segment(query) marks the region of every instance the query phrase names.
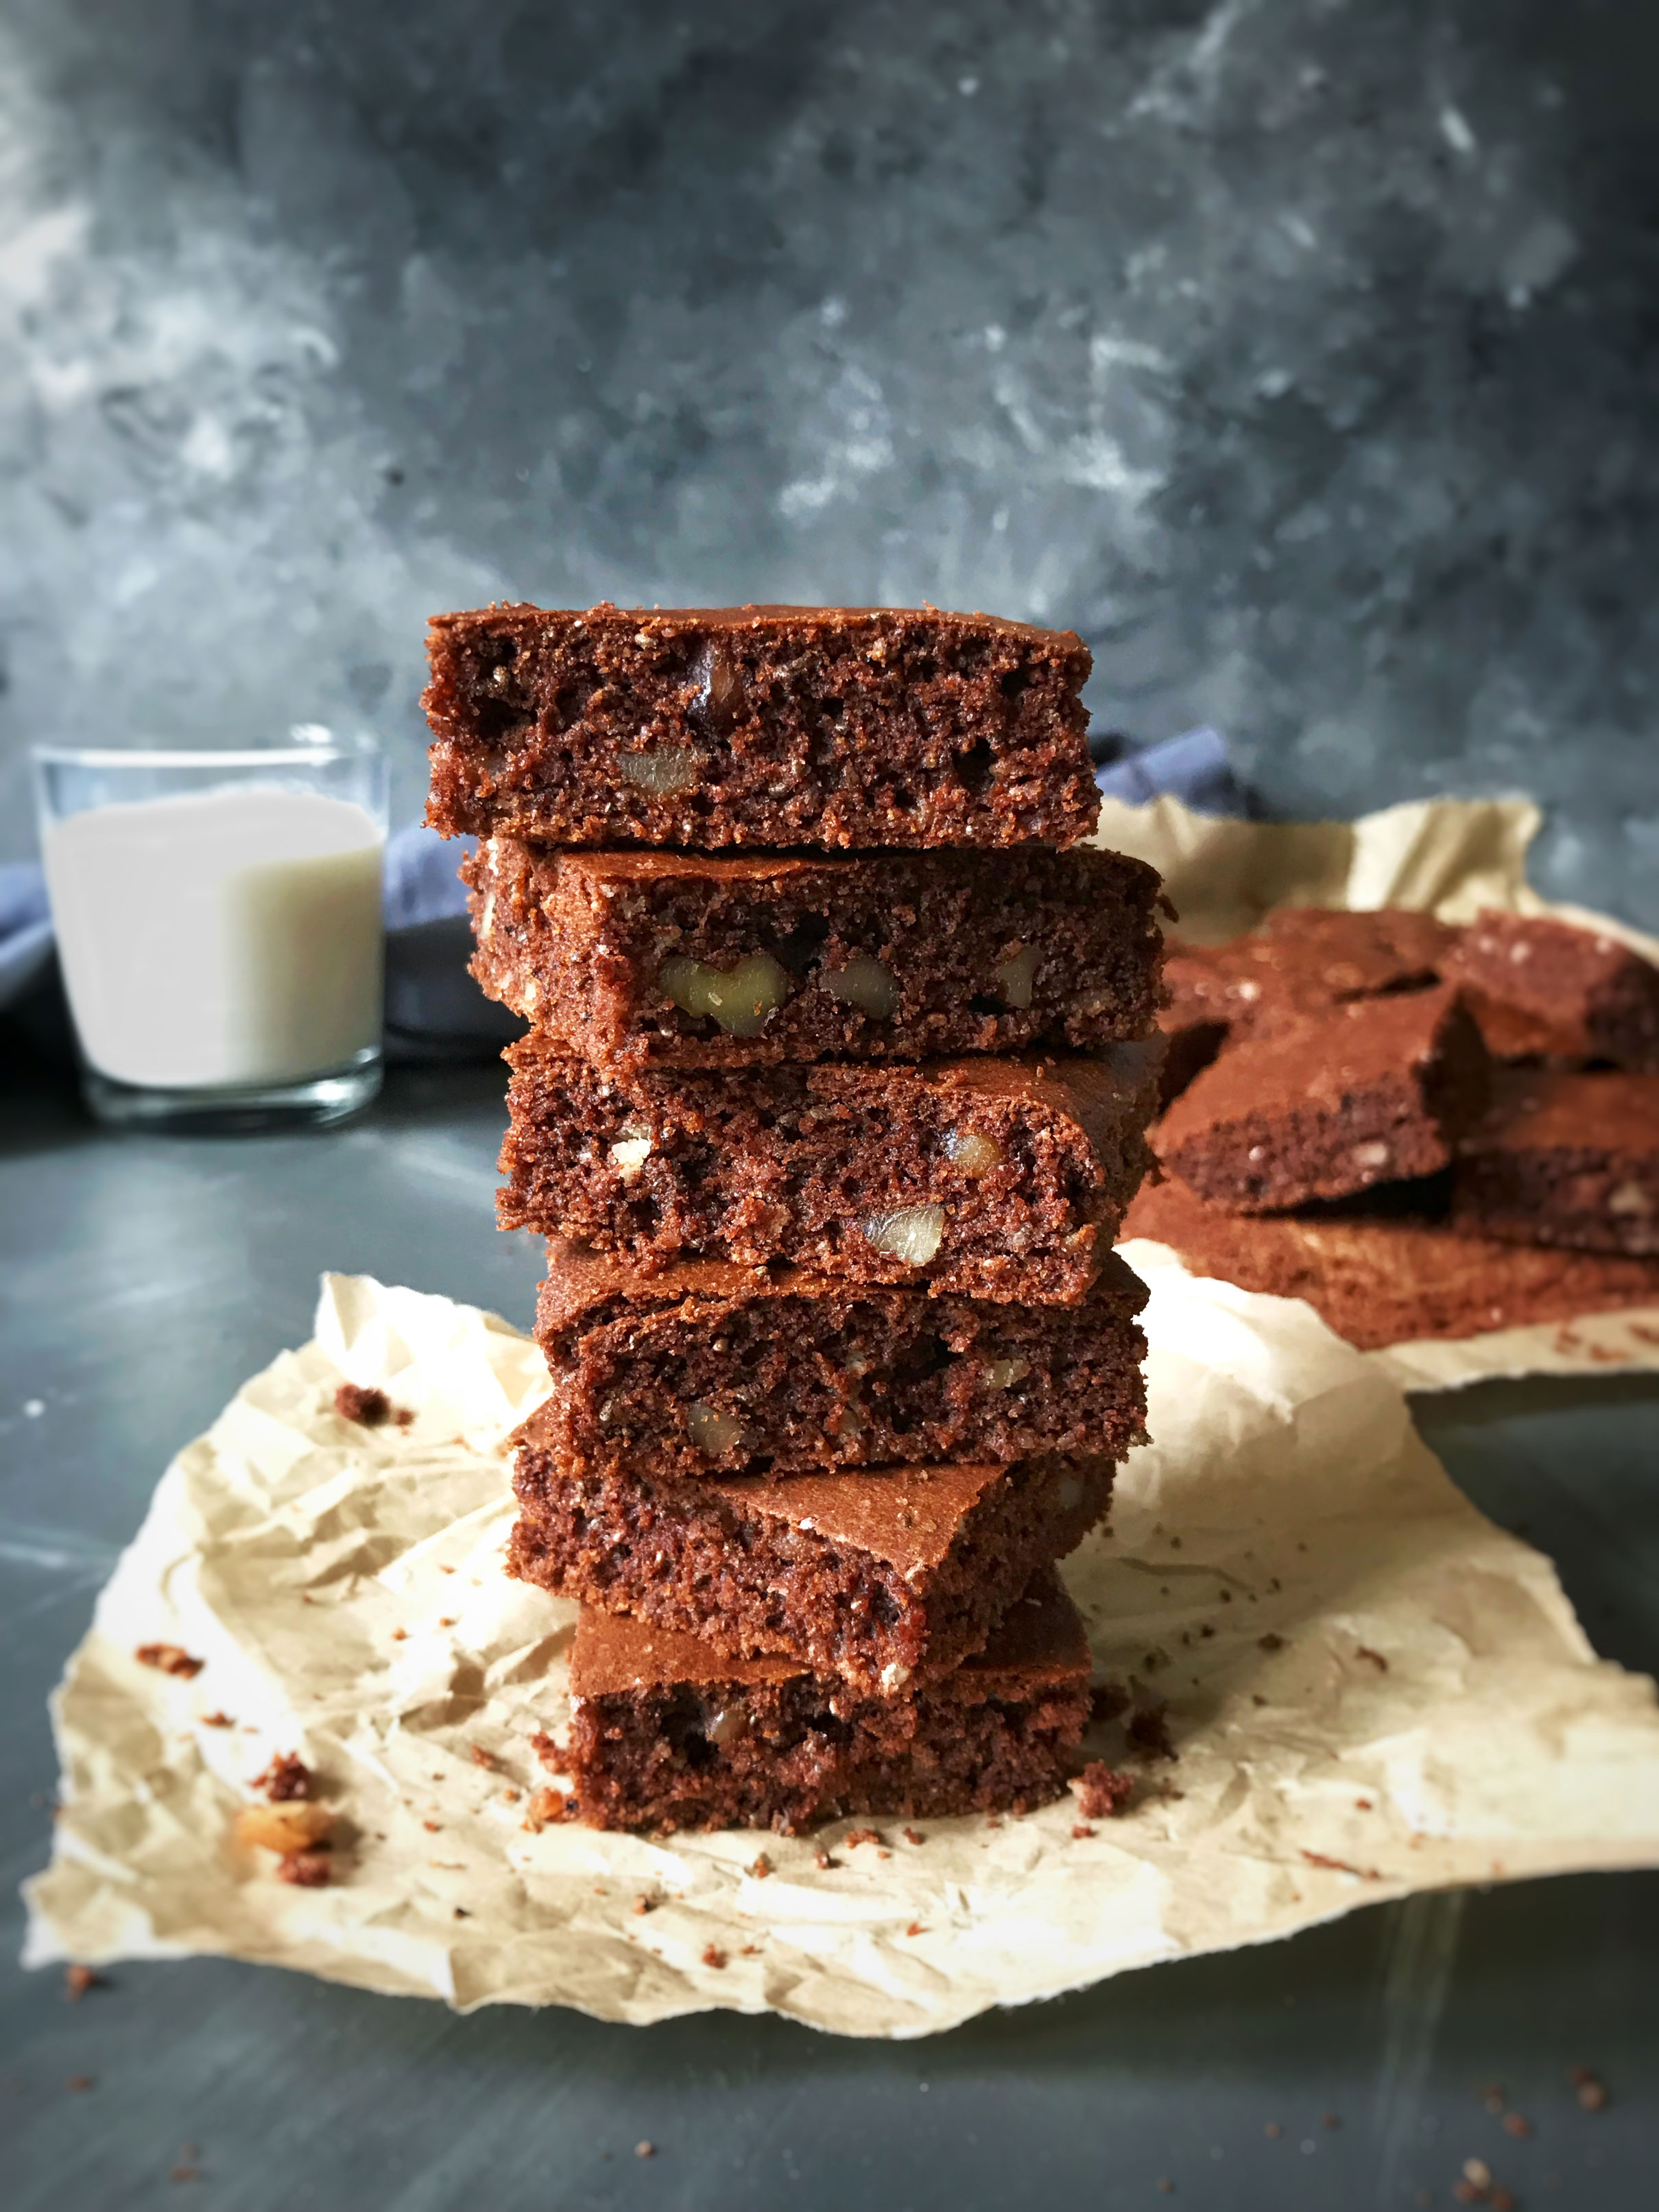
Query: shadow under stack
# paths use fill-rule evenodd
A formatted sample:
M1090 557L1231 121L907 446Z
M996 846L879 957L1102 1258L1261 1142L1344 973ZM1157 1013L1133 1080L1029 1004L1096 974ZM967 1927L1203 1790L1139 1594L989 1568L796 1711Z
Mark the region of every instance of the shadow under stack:
M932 610L623 611L605 605L581 614L508 605L440 618L431 630L432 823L483 841L467 864L482 985L533 1025L514 1048L500 1218L550 1240L537 1326L554 1388L517 1440L510 1571L580 1603L567 1765L582 1818L602 1827L800 1826L831 1814L1012 1810L1060 1794L1088 1714L1089 1652L1054 1564L1106 1516L1115 1470L1144 1421L1142 1288L1111 1247L1142 1175L1157 1093L1158 877L1139 861L1084 847L1097 811L1079 695L1091 660L1075 635Z

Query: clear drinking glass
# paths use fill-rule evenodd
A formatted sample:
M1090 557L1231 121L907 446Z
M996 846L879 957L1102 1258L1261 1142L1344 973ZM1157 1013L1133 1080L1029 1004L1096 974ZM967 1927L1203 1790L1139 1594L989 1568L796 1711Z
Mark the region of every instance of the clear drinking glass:
M365 1105L380 1088L384 931L381 902L386 806L386 763L373 742L303 728L281 745L235 750L100 750L42 745L34 751L41 848L62 970L82 1058L82 1092L94 1115L112 1123L230 1129L334 1121Z

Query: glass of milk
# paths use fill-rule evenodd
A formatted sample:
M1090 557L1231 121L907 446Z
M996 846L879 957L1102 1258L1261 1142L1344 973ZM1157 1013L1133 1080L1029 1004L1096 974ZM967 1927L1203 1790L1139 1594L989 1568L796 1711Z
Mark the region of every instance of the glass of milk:
M387 809L385 761L374 744L307 726L283 745L232 751L36 748L34 755L43 860L63 974L82 1053L83 1092L94 1113L108 1122L227 1129L334 1121L365 1105L380 1089L383 961L382 874Z

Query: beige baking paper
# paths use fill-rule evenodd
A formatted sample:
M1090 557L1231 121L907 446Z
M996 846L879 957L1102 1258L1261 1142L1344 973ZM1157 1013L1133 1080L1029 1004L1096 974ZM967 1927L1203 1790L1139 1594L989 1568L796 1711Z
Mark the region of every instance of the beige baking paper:
M502 1440L546 1389L538 1352L502 1322L442 1299L343 1277L325 1281L314 1343L276 1361L167 1471L54 1702L64 1799L49 1870L30 1885L30 1962L222 1953L458 2005L562 2003L630 2023L717 2007L776 2012L848 2035L910 2037L1159 1960L1276 1938L1364 1905L1438 1886L1659 1863L1659 1714L1652 1683L1595 1660L1545 1559L1479 1516L1415 1434L1401 1391L1301 1304L1190 1279L1147 1248L1152 1443L1123 1468L1110 1529L1066 1563L1103 1677L1166 1698L1176 1762L1146 1765L1132 1809L1079 1837L1070 1801L1018 1820L881 1823L882 1842L848 1844L846 1820L804 1840L731 1832L654 1842L564 1826L526 1831L532 1730L563 1731L571 1609L500 1572L511 1510ZM289 1888L230 1834L250 1782L274 1751L297 1752L318 1771L350 1835L337 1887ZM332 1410L340 1380L383 1387L414 1423L366 1431ZM174 1642L206 1662L188 1682L138 1664L136 1646ZM1116 1729L1099 1731L1098 1751L1121 1756Z
M1184 937L1216 942L1255 928L1275 905L1314 905L1362 909L1389 906L1431 912L1448 922L1468 922L1486 908L1554 917L1613 937L1659 963L1659 941L1613 917L1543 899L1526 881L1526 855L1541 825L1542 813L1530 800L1412 802L1345 823L1266 823L1199 814L1169 796L1141 807L1104 799L1095 842L1145 859L1160 871ZM1443 1390L1486 1380L1536 1374L1578 1376L1659 1370L1659 1304L1451 1340L1419 1340L1387 1346L1366 1355L1404 1389Z

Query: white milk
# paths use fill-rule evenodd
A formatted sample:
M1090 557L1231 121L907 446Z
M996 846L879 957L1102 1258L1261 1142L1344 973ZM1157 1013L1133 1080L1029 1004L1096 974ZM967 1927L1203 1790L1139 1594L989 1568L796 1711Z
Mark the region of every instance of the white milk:
M46 826L43 856L66 988L85 1057L104 1075L136 1086L190 1088L290 1081L338 1066L380 1041L382 1001L381 834L370 815L356 804L313 793L245 787L95 807Z

